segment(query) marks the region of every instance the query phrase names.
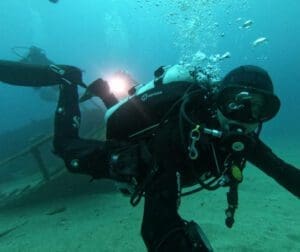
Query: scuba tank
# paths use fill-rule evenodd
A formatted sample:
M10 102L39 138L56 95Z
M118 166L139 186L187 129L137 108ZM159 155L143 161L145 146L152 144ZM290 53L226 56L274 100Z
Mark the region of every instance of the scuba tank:
M122 184L118 183L119 190L127 195L131 195L131 204L136 205L139 201L143 193L144 187L151 182L158 170L158 166L153 163L152 155L145 141L147 137L152 137L159 128L173 116L178 116L180 112L180 108L185 96L189 91L201 89L202 84L193 72L183 65L175 65L173 66L161 67L156 70L154 74L155 78L150 82L136 86L129 92L129 96L107 110L105 115L106 129L106 138L121 141L132 143L137 143L141 146L139 151L144 164L149 168L147 174L146 178L141 181L138 176ZM118 159L111 163L114 167L118 165ZM117 153L116 157L124 155L129 156L125 153ZM121 170L120 175L124 172L121 166Z
M194 87L201 86L193 71L190 71L185 65L173 65L175 66L160 67L154 72L155 79L147 83L139 85L130 90L131 95L112 107L106 112L105 117L107 131L106 135L107 139L127 140L139 135L141 135L154 129L162 122L166 115L170 116L174 113L178 113L179 103L186 91ZM174 109L177 105L178 109Z

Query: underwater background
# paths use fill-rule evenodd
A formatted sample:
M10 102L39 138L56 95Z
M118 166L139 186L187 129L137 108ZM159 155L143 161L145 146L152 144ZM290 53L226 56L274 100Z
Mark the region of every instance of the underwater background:
M262 138L280 157L296 166L300 167L300 115L300 49L300 22L299 18L300 2L295 0L278 1L268 0L61 0L56 3L46 0L1 0L0 5L0 59L18 61L30 46L36 46L45 50L48 57L56 63L77 66L84 71L83 79L87 84L99 77L103 78L120 69L128 71L140 84L152 80L154 70L160 66L188 62L196 63L211 70L220 78L234 67L246 64L258 65L266 69L273 79L276 94L281 98L280 113L263 127ZM16 161L0 167L0 251L146 251L139 234L142 211L142 203L136 208L131 207L128 199L119 195L109 181L89 183L89 178L64 173L45 185L37 187L40 177L34 158L26 154ZM300 251L300 205L295 198L258 170L250 166L246 173L246 179L241 188L241 198L235 227L228 231L224 224L224 210L226 206L225 191L196 194L183 200L181 213L183 217L196 220L207 234L216 251ZM44 100L39 90L0 83L0 160L4 160L26 148L32 139L52 132L53 116L56 104L54 100ZM93 113L87 112L83 118L83 133L87 134L101 125L103 113L101 109ZM64 166L51 154L51 147L48 142L41 150L46 163L53 167ZM87 104L86 110L96 107L92 104Z

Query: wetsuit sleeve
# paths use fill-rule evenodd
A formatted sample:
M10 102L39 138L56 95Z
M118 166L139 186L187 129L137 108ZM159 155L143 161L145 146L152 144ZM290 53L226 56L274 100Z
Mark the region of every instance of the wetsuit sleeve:
M258 140L257 145L256 143L255 147L252 152L248 154L248 160L256 166L266 174L271 177L282 186L293 194L299 198L300 196L300 170L293 166L287 163L275 155L269 147L265 145L262 141Z
M79 137L80 115L78 100L77 85L71 84L64 84L60 86L60 95L55 115L54 136L53 144L55 153L63 159L67 168L70 172L86 174L90 175L94 178L109 178L108 161L108 146L107 142L94 140L82 139Z

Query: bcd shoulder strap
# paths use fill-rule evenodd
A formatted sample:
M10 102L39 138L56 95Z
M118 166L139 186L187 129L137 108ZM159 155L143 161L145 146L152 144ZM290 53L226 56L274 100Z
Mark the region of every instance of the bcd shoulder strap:
M154 71L154 77L155 77L154 81L154 85L155 87L159 87L163 85L163 79L165 75L166 71L166 67L164 66L160 66L159 68Z

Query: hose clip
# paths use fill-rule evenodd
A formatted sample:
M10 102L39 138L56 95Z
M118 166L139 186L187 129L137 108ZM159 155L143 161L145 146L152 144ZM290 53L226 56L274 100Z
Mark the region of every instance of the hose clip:
M191 142L188 148L189 150L189 158L192 160L194 160L198 158L199 154L197 149L196 144L199 141L200 137L200 125L196 125L196 127L190 131L190 136Z

